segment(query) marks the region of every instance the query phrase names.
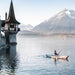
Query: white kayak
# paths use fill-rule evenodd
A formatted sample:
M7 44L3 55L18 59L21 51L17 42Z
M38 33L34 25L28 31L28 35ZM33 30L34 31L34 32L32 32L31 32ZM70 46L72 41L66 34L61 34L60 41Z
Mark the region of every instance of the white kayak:
M59 59L68 59L69 56L63 56L55 55L49 56L51 55L46 55L47 58Z
M69 56L64 56L54 55L52 56L51 57L51 58L56 59L68 59Z

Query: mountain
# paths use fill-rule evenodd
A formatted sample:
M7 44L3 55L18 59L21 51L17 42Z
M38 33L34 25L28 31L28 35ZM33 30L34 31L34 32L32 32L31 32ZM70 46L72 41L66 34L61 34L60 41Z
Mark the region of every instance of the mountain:
M36 32L43 33L56 34L74 34L75 32L75 11L73 10L63 9L65 10L63 10L48 20L41 23L33 28L33 31Z
M29 24L27 25L21 24L20 27L21 31L27 30L30 31L33 29L33 26Z

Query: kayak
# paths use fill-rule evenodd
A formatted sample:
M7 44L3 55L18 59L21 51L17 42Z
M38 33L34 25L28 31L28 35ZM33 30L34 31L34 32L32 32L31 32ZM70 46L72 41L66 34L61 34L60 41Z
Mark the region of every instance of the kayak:
M54 55L52 56L51 57L51 58L56 59L68 59L69 56L64 56Z
M51 55L46 55L47 58L59 59L68 59L69 56L63 56L55 55L49 56Z

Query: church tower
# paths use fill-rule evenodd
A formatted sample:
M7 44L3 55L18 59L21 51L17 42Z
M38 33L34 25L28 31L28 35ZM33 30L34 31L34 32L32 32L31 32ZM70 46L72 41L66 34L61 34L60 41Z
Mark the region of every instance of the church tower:
M12 0L11 1L10 6L9 13L8 17L5 22L5 29L6 41L7 44L12 44L16 43L16 35L20 29L18 26L20 23L16 20L14 10L13 4Z

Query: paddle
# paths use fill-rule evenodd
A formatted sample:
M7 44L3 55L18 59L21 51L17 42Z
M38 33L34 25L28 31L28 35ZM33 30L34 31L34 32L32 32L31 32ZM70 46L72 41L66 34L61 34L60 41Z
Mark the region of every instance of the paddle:
M60 52L59 50L58 56L60 54L62 50Z

